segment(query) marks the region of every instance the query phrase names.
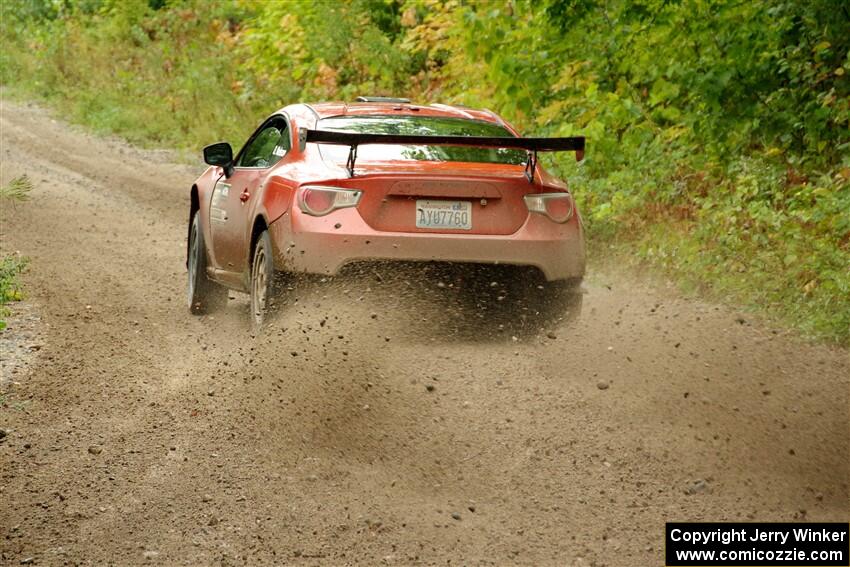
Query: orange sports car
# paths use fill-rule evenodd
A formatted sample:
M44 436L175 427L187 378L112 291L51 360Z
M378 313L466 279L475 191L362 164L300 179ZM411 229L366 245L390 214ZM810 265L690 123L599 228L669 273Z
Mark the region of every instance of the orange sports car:
M582 279L585 269L585 249L580 216L566 183L550 175L537 162L538 151L575 151L577 160L583 158L584 138L525 138L493 112L440 104L418 105L399 98L361 97L354 103L293 104L267 117L235 156L229 143L223 142L204 147L204 160L210 166L191 187L187 253L189 309L198 314L227 299L226 287L250 293L250 310L254 325L261 325L282 273L336 274L346 264L367 261L427 261L528 266L538 269L544 281L573 285Z

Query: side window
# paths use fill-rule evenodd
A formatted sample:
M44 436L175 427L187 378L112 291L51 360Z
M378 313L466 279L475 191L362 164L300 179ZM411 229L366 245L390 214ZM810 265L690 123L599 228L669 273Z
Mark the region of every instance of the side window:
M238 167L247 167L264 168L272 166L280 160L290 148L290 138L286 122L282 118L265 125L253 138L244 149L236 165Z

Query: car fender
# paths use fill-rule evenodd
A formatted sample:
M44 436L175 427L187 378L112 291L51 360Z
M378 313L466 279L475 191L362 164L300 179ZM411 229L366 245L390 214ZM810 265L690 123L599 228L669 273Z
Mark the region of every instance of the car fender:
M246 223L245 232L246 254L249 259L245 266L250 266L250 257L253 251L254 241L257 235L254 228L260 218L266 227L271 227L274 222L284 216L290 211L297 186L296 182L279 175L272 173L258 188L257 198L253 200L253 208L250 215L250 222Z
M221 167L213 166L209 166L201 176L197 178L190 191L190 207L187 231L191 230L191 224L193 216L197 210L200 215L200 223L205 242L210 242L209 213L209 209L210 201L214 187L219 178L223 175L223 171ZM187 237L187 259L188 257L188 235Z
M273 175L264 183L257 205L258 211L262 211L269 224L270 224L279 218L290 209L297 186L297 183L289 179L286 179L278 175Z

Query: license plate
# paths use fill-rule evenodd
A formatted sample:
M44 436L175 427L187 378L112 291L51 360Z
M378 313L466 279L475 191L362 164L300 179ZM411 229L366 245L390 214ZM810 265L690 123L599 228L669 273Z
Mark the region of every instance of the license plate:
M472 226L471 216L472 212L471 202L467 201L423 200L416 200L416 228L471 230Z

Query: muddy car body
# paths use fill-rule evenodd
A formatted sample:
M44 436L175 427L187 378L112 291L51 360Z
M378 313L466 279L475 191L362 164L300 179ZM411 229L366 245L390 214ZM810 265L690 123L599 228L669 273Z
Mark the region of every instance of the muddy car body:
M346 264L363 261L431 261L518 265L536 267L547 281L576 282L585 274L585 254L581 220L566 183L552 176L536 162L537 151L575 150L578 158L583 154L584 138L534 139L519 137L517 131L492 112L438 105L415 105L401 99L363 99L357 103L296 104L280 109L264 121L235 156L226 142L204 148L208 168L191 187L188 254L190 307L196 314L222 299L224 287L252 293L251 312L260 324L278 273L336 274Z

